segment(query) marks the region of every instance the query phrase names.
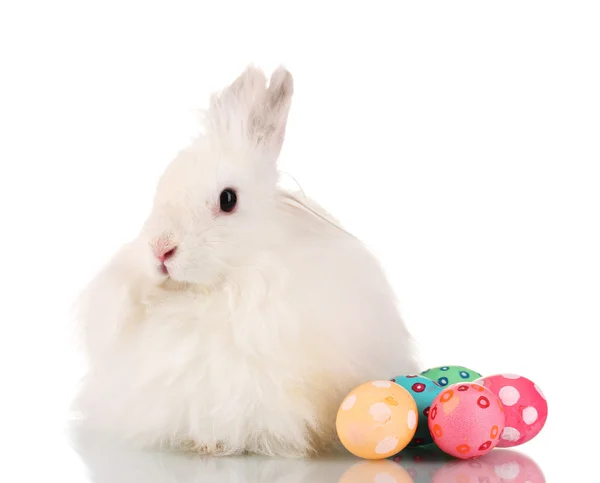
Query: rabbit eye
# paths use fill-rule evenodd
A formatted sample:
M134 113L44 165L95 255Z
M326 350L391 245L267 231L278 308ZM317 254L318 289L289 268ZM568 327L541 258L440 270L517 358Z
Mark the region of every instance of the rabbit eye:
M237 203L237 195L235 191L230 188L226 188L221 192L220 197L220 207L221 211L228 213L232 212L235 208Z

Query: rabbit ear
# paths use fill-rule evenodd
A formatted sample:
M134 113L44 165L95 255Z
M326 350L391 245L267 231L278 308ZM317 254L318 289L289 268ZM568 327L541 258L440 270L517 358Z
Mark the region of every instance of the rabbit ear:
M270 145L270 149L274 151L277 158L281 150L284 140L288 116L291 105L293 93L293 78L290 72L281 67L272 74L266 96L266 107L259 116L260 121L257 124L256 134L261 137Z
M225 89L221 95L224 101L229 102L231 107L248 108L255 104L261 103L265 95L267 79L263 71L253 66L249 66L229 87Z
M267 88L267 78L262 71L254 67L249 67L227 88L218 95L213 97L208 115L209 123L213 131L222 141L238 143L243 143L248 147L259 150L263 155L275 162L281 149L285 135L285 130L293 92L293 79L289 71L281 67L276 70L271 77Z

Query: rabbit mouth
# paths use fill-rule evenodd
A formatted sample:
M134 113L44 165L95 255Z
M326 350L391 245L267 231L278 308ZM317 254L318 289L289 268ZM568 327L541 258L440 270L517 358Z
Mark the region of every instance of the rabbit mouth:
M161 289L170 292L177 292L179 293L184 292L191 293L197 295L209 296L214 292L215 288L204 285L200 285L187 282L174 280L170 277L166 277L160 285Z

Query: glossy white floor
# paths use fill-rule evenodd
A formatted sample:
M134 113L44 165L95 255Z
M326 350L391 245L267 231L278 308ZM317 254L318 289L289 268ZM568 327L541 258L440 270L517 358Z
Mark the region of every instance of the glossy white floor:
M410 483L437 482L476 483L505 481L539 483L555 479L545 477L542 463L537 463L533 457L524 452L497 450L483 458L470 461L459 461L450 459L432 450L419 450L407 451L392 461L364 461L345 455L339 457L307 461L272 459L252 457L240 458L204 458L187 455L144 453L119 449L99 440L81 438L74 450L82 464L79 471L84 482L84 472L91 481L97 483L187 482L252 483L308 483L318 482L329 483Z
M124 483L149 483L158 482L181 483L204 482L235 483L312 483L317 482L330 483L422 483L426 482L487 483L500 482L529 483L570 480L576 476L593 475L584 471L585 461L562 458L548 451L548 440L530 443L518 451L498 449L478 460L460 461L449 458L432 449L407 450L393 460L375 461L360 460L347 454L315 460L290 460L255 457L211 458L194 455L139 451L117 445L96 435L90 435L80 431L70 431L68 438L58 434L46 444L35 446L39 453L35 458L25 457L19 471L23 481L40 481L50 474L59 475L62 482Z

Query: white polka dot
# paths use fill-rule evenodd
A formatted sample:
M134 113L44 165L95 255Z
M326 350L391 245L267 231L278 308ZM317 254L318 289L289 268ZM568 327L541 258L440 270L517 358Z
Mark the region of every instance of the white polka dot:
M398 483L397 479L393 476L388 473L378 473L375 477L373 481L375 482L373 483Z
M519 475L520 471L520 465L516 462L509 462L504 464L495 466L494 468L496 475L500 478L504 480L514 480Z
M534 385L535 388L540 395L545 401L546 399L546 398L544 394L540 388L536 385Z
M529 425L533 424L538 418L538 414L537 410L533 407L526 407L522 412L522 417L524 422Z
M408 417L407 421L409 429L412 430L416 427L417 421L417 416L414 410L410 409L408 413Z
M383 423L387 422L391 417L392 413L390 408L386 404L382 402L378 402L371 405L369 409L369 412L373 419L378 422Z
M521 378L521 376L512 374L502 374L503 377L507 379L509 379L516 380Z
M341 408L345 411L350 410L355 404L357 399L357 395L349 395L344 401Z
M384 454L388 453L392 451L397 447L399 440L393 436L389 436L378 443L375 449L375 454Z
M516 388L512 386L504 386L499 392L499 396L503 404L507 406L512 406L517 403L520 397L520 394Z
M387 388L391 387L391 382L387 381L376 381L372 382L372 385L379 388Z
M515 442L519 440L521 436L520 432L516 429L511 427L505 427L501 437L503 440L511 442Z

